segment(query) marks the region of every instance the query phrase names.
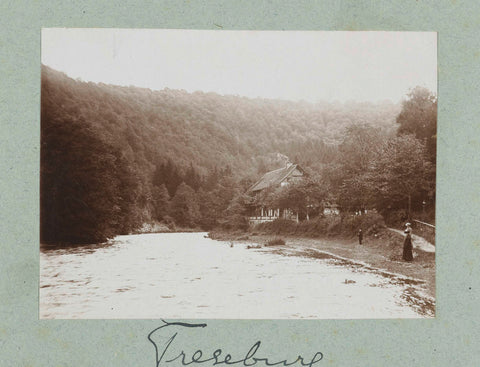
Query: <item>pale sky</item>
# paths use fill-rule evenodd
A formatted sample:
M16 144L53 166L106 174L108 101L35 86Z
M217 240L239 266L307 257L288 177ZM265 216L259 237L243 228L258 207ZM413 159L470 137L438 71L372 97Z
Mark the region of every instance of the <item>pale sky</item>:
M120 85L131 85L159 90L166 88L245 96L291 100L322 101L379 101L388 99L394 102L400 101L410 89L418 85L426 87L436 94L437 88L437 34L433 32L367 32L271 31L222 31L119 29L78 29L48 28L42 30L42 63L65 73L71 77L89 81Z

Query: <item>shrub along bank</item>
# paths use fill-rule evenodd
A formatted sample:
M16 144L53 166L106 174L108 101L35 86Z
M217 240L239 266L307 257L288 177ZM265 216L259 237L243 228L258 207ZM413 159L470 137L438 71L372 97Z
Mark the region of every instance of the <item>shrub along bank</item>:
M365 235L373 235L385 227L385 224L382 215L375 213L367 213L369 214L357 215L327 216L323 217L319 216L308 221L297 222L289 220L280 219L270 222L261 223L255 226L251 231L263 234L288 235L295 235L311 237L337 236L346 237L356 236L360 228Z

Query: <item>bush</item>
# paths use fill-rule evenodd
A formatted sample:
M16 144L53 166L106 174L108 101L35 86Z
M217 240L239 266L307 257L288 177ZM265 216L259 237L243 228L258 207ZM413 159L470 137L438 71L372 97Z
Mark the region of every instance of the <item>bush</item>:
M270 240L264 245L267 246L284 246L286 244L284 240L279 238L275 238L275 239Z
M291 220L280 219L270 222L260 223L255 228L256 232L279 235L279 234L288 235L301 235L314 237L321 236L355 236L360 228L361 228L366 235L371 235L385 227L383 217L377 213L369 213L364 215L320 216L314 218L309 221L304 221L297 223Z
M238 230L245 231L248 229L249 225L247 218L243 215L238 214L234 214L231 216L221 224L222 228L228 230Z
M294 221L282 219L278 219L271 222L266 222L258 224L255 228L255 230L261 233L287 234L295 234L297 230L297 223Z
M343 233L346 235L352 236L356 235L360 227L364 233L368 235L373 234L373 232L377 231L385 227L385 223L383 218L380 214L376 213L367 213L369 214L357 215L351 215L343 217Z
M164 222L167 226L169 230L174 231L176 230L176 226L175 222L173 218L169 216L164 216L163 219L163 224Z
M338 216L329 216L322 219L327 223L326 233L328 236L332 236L336 235L345 234L344 231L342 218Z
M405 209L398 209L396 210L392 210L388 212L383 213L385 218L385 224L386 222L389 226L396 227L403 227L408 219L408 215Z
M235 240L240 241L244 241L249 240L249 236L247 235L242 235L244 236L240 236L235 239Z

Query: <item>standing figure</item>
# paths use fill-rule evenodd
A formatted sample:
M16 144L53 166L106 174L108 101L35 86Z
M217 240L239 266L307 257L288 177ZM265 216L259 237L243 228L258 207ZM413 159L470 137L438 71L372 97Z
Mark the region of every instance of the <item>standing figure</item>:
M363 235L362 229L359 229L358 234L358 236L359 244L362 245Z
M406 261L413 261L413 255L412 234L412 230L411 225L410 223L406 223L406 227L407 227L404 232L406 235L404 242L403 249L403 259Z
M378 229L376 224L373 224L372 231L374 235L375 238L379 237L378 236Z

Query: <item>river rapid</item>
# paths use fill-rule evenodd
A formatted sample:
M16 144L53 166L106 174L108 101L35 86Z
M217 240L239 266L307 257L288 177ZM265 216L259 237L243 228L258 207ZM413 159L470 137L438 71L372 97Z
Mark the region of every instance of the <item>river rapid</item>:
M217 241L206 238L206 233L162 233L119 236L108 244L56 249L42 249L40 256L40 318L77 319L181 318L186 319L277 319L408 318L429 317L412 304L412 286L368 269L339 262L333 259L323 259L300 256L285 256L276 252L274 248L249 249L246 244Z

